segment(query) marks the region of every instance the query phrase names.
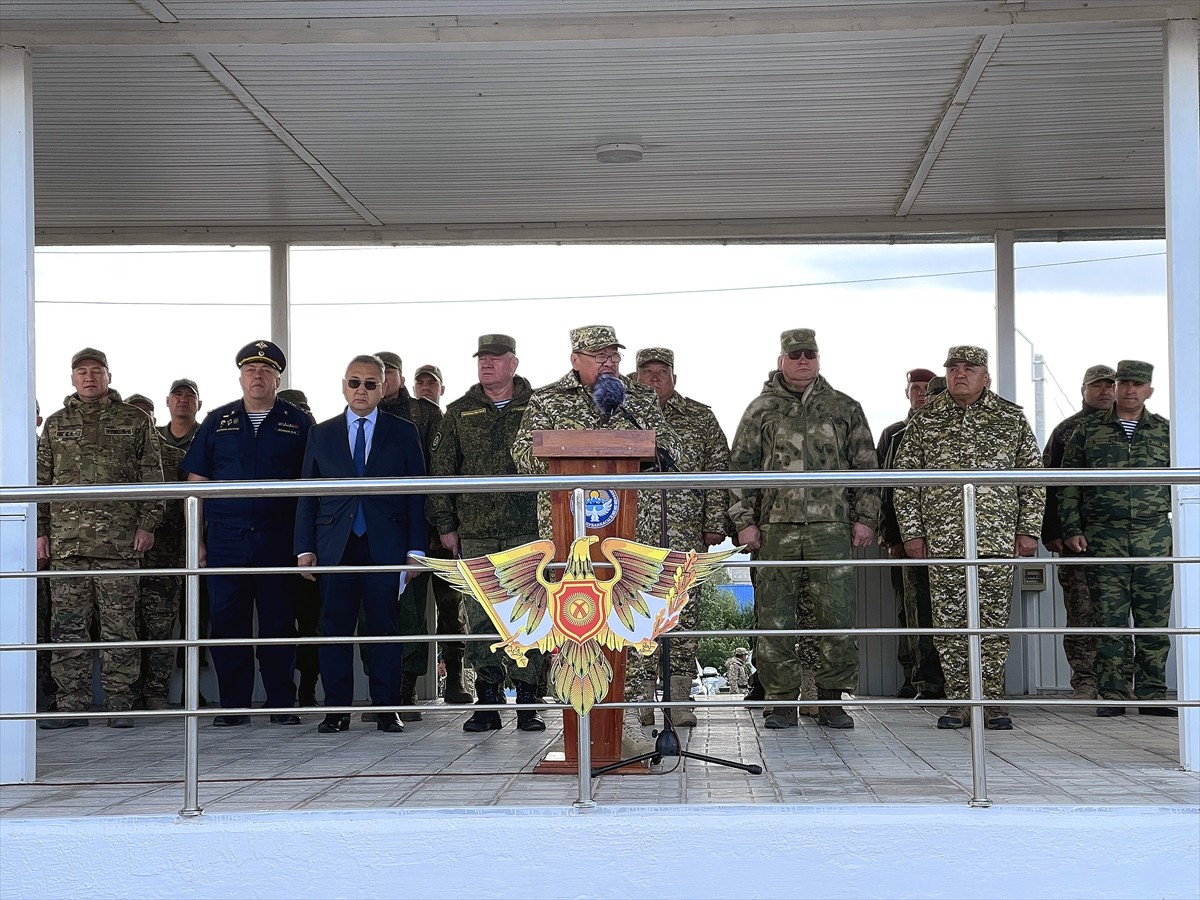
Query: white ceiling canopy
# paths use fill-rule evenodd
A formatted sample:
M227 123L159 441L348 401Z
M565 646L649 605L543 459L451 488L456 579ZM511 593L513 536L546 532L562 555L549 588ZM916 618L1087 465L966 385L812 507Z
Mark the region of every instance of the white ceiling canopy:
M36 223L39 243L246 242L390 242L896 239L983 235L1004 227L1037 237L1090 228L1089 234L1161 235L1164 222L1163 25L1168 19L1197 17L1200 0L881 0L635 3L612 0L413 2L141 0L0 0L0 43L30 48L33 60ZM597 162L598 146L640 144L642 159L616 165Z

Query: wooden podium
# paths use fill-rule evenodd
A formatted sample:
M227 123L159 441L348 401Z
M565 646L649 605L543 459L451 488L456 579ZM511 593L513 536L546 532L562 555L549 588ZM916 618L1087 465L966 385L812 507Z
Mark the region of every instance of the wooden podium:
M533 432L533 456L547 461L549 475L606 475L637 474L642 461L655 459L655 432L651 430L545 430ZM621 760L622 709L594 709L589 713L592 763L595 768ZM572 709L563 710L563 752L551 751L533 770L541 774L576 774L578 770L578 717ZM585 533L602 538L617 537L636 540L637 492L630 489L613 491L617 496L615 515L607 524L587 527ZM556 547L555 562L565 561L576 534L570 491L551 491L553 537ZM606 649L604 653L614 671L604 702L624 702L625 651L614 652ZM644 763L619 768L618 773L644 773L649 770ZM606 563L597 543L591 546L592 560ZM595 498L594 509L599 510L605 506L606 498ZM611 570L597 569L598 578L611 577ZM561 577L561 569L554 574Z

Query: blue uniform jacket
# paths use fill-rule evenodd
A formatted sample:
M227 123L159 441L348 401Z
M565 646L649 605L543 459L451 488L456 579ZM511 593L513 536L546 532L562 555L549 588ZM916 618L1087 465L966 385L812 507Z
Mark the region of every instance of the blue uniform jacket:
M428 527L424 515L425 496L421 494L377 494L310 497L300 497L295 524L295 554L316 553L318 565L338 565L349 538L357 505L362 502L366 525L366 536L372 559L378 565L404 564L409 551L425 551L429 542ZM378 415L365 470L365 478L393 478L425 475L424 459L417 429L412 423L380 411ZM344 413L313 426L309 435L302 470L302 478L356 478Z
M311 422L302 410L278 398L255 434L242 399L215 409L206 416L180 466L182 470L213 480L285 480L299 478ZM205 522L231 528L292 531L297 500L290 497L207 498L203 504Z

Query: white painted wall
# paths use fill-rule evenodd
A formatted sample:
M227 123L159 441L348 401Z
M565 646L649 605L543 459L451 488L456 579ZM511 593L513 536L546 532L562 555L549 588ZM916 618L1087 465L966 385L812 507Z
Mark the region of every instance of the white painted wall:
M151 897L739 897L998 897L1193 898L1200 895L1200 811L1195 808L926 807L779 807L623 807L580 813L570 809L409 810L205 815L197 819L160 817L0 820L0 898L125 896Z

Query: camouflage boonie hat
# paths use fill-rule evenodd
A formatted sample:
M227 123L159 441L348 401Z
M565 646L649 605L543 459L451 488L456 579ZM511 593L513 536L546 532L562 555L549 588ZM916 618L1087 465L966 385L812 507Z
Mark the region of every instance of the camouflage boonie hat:
M1116 380L1152 384L1153 365L1144 361L1130 360L1123 360L1118 362L1116 373Z
M383 363L385 368L392 368L402 370L402 361L400 356L394 352L386 351L382 351L374 354Z
M986 367L988 363L988 353L984 348L968 345L950 346L944 366L949 366L958 361Z
M472 355L476 357L482 355L494 355L498 356L516 352L516 339L506 334L487 334L479 336L478 343L478 350Z
M794 350L805 349L819 352L814 330L806 328L788 330L781 333L781 353L785 354Z
M88 347L77 352L72 356L71 367L75 368L82 360L89 359L99 362L103 367L108 368L106 355L101 351Z
M746 656L749 652L747 648L739 647L734 650L734 654L737 656Z
M1116 381L1116 371L1111 367L1102 364L1093 366L1087 369L1084 375L1082 383L1084 387L1100 381Z
M935 376L928 382L927 393L927 397L932 398L937 395L945 392L947 388L944 376Z
M935 377L935 373L930 370L923 368L916 368L906 372L906 381L909 385L915 382L929 382Z
M650 362L660 362L671 368L674 368L674 355L672 350L660 347L640 349L636 356L636 364L638 368Z
M154 402L148 397L139 393L135 393L125 398L124 402L131 405L136 405L140 403L147 405L152 412L154 409Z
M625 345L618 343L614 327L605 325L592 325L571 329L570 334L572 352L578 352L591 353L604 348L614 346L624 349Z
M444 380L440 368L435 365L429 364L425 364L416 369L414 375L414 381L419 378L422 374L430 374L440 383L444 384Z
M173 380L168 392L169 395L174 393L181 388L188 388L198 399L198 387L195 381L185 378Z
M250 363L264 363L274 368L280 373L286 369L286 358L282 350L272 341L260 340L246 345L238 352L235 361L239 369L243 366Z

